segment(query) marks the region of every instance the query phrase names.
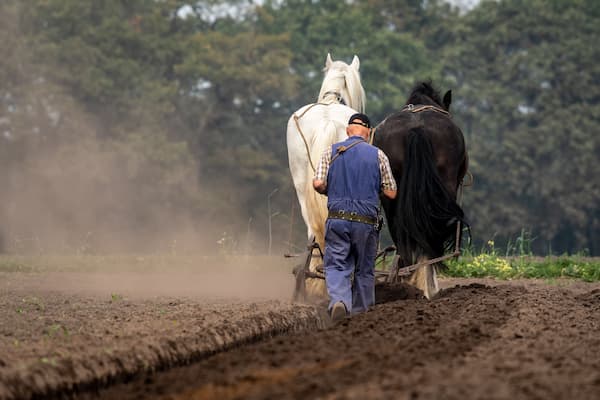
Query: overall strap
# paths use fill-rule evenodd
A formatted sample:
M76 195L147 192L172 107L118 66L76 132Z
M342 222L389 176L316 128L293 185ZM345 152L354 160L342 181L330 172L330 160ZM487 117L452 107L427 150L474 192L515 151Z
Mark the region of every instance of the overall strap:
M346 146L342 145L337 149L336 153L332 158L330 162L330 165L337 158L350 148L360 143L366 143L364 139L360 138L354 142L349 145Z

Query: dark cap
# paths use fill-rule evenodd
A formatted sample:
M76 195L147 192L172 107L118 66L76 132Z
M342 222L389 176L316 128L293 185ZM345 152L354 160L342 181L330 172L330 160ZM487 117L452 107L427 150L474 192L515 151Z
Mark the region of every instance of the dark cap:
M351 122L357 119L361 121L366 124L369 129L371 126L369 118L364 114L360 113L354 113L350 118L348 122L348 124L349 124L353 123Z

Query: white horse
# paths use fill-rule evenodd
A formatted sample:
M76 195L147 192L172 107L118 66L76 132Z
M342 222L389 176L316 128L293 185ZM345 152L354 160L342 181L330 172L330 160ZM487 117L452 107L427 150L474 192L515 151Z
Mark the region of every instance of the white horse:
M333 61L328 53L325 64L325 74L316 103L303 106L290 117L287 127L287 145L290 170L307 230L309 242L313 237L321 249L325 248L324 232L327 215L327 197L317 193L312 186L315 169L323 152L333 144L346 138L346 126L351 115L357 112L365 112L365 93L361 83L359 71L359 58L355 55L350 65L340 61ZM321 278L307 278L306 289L309 296L327 296L325 284ZM314 257L310 265L310 270L314 272L321 261L318 257Z

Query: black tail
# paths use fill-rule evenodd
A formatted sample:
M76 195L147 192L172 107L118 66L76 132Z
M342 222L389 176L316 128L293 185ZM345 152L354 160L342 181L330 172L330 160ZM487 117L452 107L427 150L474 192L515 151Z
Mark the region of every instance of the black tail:
M432 145L424 133L423 128L419 127L411 129L407 138L402 178L398 188L397 229L398 250L404 265L413 264L418 256L423 255L433 258L443 255L446 250L453 249L456 243L456 223L460 221L464 223L464 212L444 185L434 164L434 157Z

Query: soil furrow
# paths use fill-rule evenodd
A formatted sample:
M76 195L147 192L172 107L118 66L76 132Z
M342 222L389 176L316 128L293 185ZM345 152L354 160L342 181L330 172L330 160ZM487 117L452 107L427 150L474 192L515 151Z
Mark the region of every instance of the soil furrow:
M424 300L417 292L403 285L378 287L378 304L370 312L352 317L335 326L326 326L322 308L276 301L204 301L198 298L101 299L75 294L41 291L22 292L11 290L0 291L0 306L4 312L0 333L0 399L61 398L86 399L300 399L311 398L338 399L566 399L597 399L600 388L600 285L561 280L553 284L531 281L445 280L445 290L433 301Z
M492 287L474 284L469 286L449 289L439 298L431 302L424 300L405 300L381 304L368 313L356 316L336 326L316 332L289 335L220 354L192 366L173 370L100 393L100 398L152 398L162 392L165 399L192 398L196 399L309 398L350 398L410 396L426 380L431 368L444 368L498 335L498 331L515 314L514 299L525 293L525 289L517 287Z

